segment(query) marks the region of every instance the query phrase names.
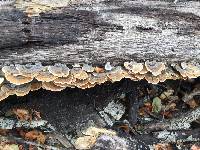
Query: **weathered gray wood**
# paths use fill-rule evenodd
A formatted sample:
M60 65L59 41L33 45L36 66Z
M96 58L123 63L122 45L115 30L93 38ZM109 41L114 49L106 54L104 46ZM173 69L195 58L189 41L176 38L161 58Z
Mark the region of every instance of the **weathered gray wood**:
M76 63L80 62L85 63L100 64L109 61L115 64L119 64L126 60L133 59L137 61L154 60L171 62L176 61L188 61L193 60L198 62L200 59L200 1L181 1L175 4L171 1L167 1L146 0L142 1L122 0L104 0L95 1L85 1L64 7L41 13L39 16L28 17L24 10L12 6L6 7L0 6L0 61L1 65L6 64L15 63L41 62L45 64L51 64L56 62L71 63Z

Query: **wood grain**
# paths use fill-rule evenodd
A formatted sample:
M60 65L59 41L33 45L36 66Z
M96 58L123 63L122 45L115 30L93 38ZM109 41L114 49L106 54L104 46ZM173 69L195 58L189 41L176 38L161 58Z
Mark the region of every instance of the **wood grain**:
M20 8L15 4L6 7L0 6L0 65L23 63L21 64L40 62L44 64L51 64L60 62L69 64L76 63L105 64L108 61L115 65L121 64L125 61L133 59L139 62L149 60L165 61L169 63L173 62L190 61L200 62L200 1L181 1L176 4L168 0L163 1L149 0L140 1L124 0L104 0L84 1L78 1L65 6L57 7L49 6L49 9L41 9L40 14L31 16L27 12L27 6L32 6L27 4ZM37 8L44 7L43 0L37 6Z

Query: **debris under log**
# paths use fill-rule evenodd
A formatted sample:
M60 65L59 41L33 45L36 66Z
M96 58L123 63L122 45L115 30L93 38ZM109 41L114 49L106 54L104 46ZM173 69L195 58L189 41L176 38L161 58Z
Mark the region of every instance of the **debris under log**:
M187 94L191 93L199 86L199 78L192 80L168 80L163 83L157 84L149 84L146 80L138 81L133 81L125 79L119 82L113 83L108 83L86 90L66 88L65 90L58 92L51 92L43 90L34 91L23 97L12 96L1 102L0 107L0 114L1 118L0 125L0 138L6 141L11 141L18 145L38 147L44 148L61 149L69 148L74 149L97 149L102 148L112 150L116 149L116 146L122 149L149 149L159 147L164 147L189 148L200 142L199 131L199 111L200 105L198 95L194 96L196 104L195 108L184 101L186 93L182 92L187 88ZM160 97L161 103L155 102L159 99Z

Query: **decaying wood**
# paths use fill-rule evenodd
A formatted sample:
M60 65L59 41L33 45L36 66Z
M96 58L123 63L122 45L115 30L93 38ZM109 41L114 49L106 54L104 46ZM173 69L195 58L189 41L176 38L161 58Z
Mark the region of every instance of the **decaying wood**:
M98 0L92 1L88 0L67 2L65 0L62 4L59 0L56 5L55 2L41 0L41 1L34 0L27 2L22 0L18 0L9 6L0 5L0 28L1 32L0 37L0 61L1 65L15 63L28 63L41 62L45 64L51 64L56 62L69 63L83 63L102 64L109 61L115 64L119 64L127 60L133 59L137 61L155 60L171 62L190 61L192 60L198 62L200 54L200 25L199 26L200 18L200 1L180 1L175 4L171 1L167 0L160 1L152 0L139 1L123 0ZM35 10L40 10L38 14L34 15Z
M191 122L192 122L200 118L200 107L198 107L191 111L187 112L183 114L180 115L182 116L175 118L173 118L173 119L162 122L154 123L146 125L144 128L147 132L159 130L174 130L189 129L191 125L190 126Z

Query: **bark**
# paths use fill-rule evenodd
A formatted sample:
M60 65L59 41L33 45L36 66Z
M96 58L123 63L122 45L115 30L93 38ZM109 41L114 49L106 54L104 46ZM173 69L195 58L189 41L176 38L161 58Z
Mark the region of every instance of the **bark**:
M86 0L76 2L46 11L42 11L39 16L33 16L27 15L27 7L20 6L16 6L15 3L10 6L4 7L4 5L0 6L0 60L1 65L9 64L42 62L44 64L51 64L60 62L69 64L74 63L81 63L102 64L109 61L115 64L120 64L126 60L133 59L137 61L155 60L171 62L190 61L192 60L198 62L200 54L200 45L198 41L200 41L200 1L180 1L175 4L171 1L167 0L163 1L149 0L142 1L120 0L100 0L90 1ZM50 5L51 1L37 7L40 8ZM40 3L45 2L40 0Z

